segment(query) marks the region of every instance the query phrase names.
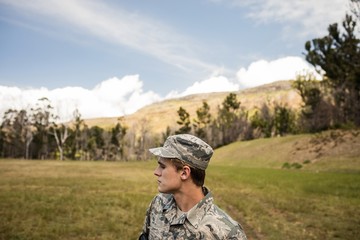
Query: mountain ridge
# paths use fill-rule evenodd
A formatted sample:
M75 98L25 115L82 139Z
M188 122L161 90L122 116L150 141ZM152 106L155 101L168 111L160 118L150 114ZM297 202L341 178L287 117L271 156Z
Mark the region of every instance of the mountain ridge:
M284 80L262 85L261 86L230 92L221 92L197 94L188 95L183 97L168 99L150 104L138 110L132 114L124 116L103 118L84 119L85 123L90 127L95 126L99 126L103 128L110 128L116 125L119 121L130 129L136 129L136 131L145 131L160 134L165 131L168 126L174 130L177 126L176 122L178 118L177 110L182 106L190 115L192 121L196 116L196 110L202 106L203 101L206 101L210 107L210 113L216 117L217 110L227 95L234 92L241 104L240 106L248 110L261 107L263 103L271 104L275 103L282 104L294 109L298 109L301 105L301 98L297 92L291 86L293 80Z

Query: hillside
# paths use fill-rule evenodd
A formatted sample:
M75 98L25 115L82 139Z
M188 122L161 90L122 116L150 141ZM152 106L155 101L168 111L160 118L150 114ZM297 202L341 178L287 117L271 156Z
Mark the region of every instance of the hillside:
M281 168L284 163L295 164L293 163L301 164L303 168L322 171L335 171L360 172L360 130L330 130L316 134L305 134L274 138L258 139L250 141L236 142L220 148L215 151L212 161L212 165L225 164L249 168L261 168L265 167L274 168Z
M211 113L215 114L218 107L230 92L223 92L219 93L196 94L180 98L166 100L149 105L144 107L133 114L122 117L122 122L131 129L137 129L141 126L146 126L148 131L155 133L160 133L165 131L168 125L176 128L176 122L178 118L177 111L179 107L183 107L189 112L191 119L196 117L196 110L202 106L202 102L205 101L209 104ZM298 108L301 102L301 98L295 90L291 88L291 81L280 81L269 84L236 92L238 99L241 103L241 106L247 109L252 109L255 107L259 107L265 102L273 103L274 102L286 104L294 108ZM105 128L113 127L117 122L119 118L115 117L113 118L106 118L86 119L85 122L89 127L96 125Z

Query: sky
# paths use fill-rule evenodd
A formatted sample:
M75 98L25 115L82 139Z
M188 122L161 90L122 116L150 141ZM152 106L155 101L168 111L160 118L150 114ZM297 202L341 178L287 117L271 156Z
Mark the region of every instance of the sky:
M39 99L45 97L49 99L55 114L65 121L72 119L74 110L78 108L82 118L113 117L131 114L142 107L158 101L198 93L229 91L236 91L280 80L296 79L296 75L313 69L304 59L304 45L306 41L325 36L330 23L341 23L350 7L347 0L294 0L290 1L276 0L183 0L179 1L157 0L140 1L88 0L0 0L0 118L7 109L29 109L35 106Z

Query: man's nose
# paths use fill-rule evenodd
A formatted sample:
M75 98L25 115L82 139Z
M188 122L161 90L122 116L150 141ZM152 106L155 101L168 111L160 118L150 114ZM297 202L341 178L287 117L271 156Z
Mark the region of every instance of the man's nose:
M160 176L160 174L159 167L157 167L154 171L154 175L156 176Z

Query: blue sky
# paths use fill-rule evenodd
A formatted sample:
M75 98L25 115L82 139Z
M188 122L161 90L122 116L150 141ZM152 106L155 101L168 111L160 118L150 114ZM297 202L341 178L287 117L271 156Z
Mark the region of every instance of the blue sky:
M56 108L57 114L67 119L77 107L85 118L130 114L145 105L168 98L182 96L194 93L220 91L234 91L275 81L294 78L295 74L310 67L304 60L304 43L308 40L326 35L328 24L342 21L348 8L348 0L295 0L291 1L275 0L187 0L177 1L155 0L151 1L79 0L32 0L0 0L0 97L1 103L0 114L10 108L25 108L34 104L39 97L47 96Z

